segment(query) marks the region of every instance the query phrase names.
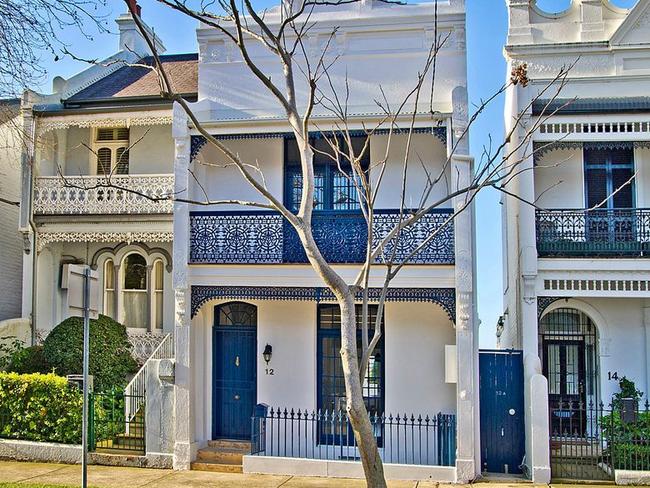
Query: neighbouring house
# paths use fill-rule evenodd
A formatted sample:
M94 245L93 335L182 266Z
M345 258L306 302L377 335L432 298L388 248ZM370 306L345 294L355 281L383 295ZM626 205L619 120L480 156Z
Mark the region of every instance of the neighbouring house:
M253 450L243 458L243 471L341 476L362 476L358 453L344 413L345 397L340 356L340 313L332 295L308 263L295 234L279 214L232 205L211 208L177 203L174 210L174 262L176 383L174 464L177 469L219 469L238 452ZM373 356L363 388L365 402L376 426L378 439L388 478L470 481L478 475L477 330L474 284L473 209L469 208L402 270L392 285L385 311L385 334ZM346 82L350 88L348 111L355 144L362 144L367 136L363 130L381 119L379 84L386 87L387 104L397 104L413 86L434 37L436 4L401 5L370 1L315 9L308 20L316 25L308 34L308 46L322 46L331 28L339 26L332 41L339 59L331 69L333 89L344 94ZM300 196L300 174L295 141L282 110L249 72L223 33L202 25L197 30L200 58L197 102L191 105L200 122L229 148L259 167L266 186L291 209L296 209ZM464 1L437 2L438 30L448 39L439 56L432 120L429 96L406 111L415 111L415 131L405 201L417 203L428 170L435 174L451 159L446 175L434 189L434 199L468 183L473 169L464 130L468 122ZM346 280L353 280L365 253L365 224L351 183L329 157L316 157L318 200L313 223L320 249ZM174 107L175 187L178 196L191 199L259 199L255 192L232 165L194 129L180 107ZM383 184L379 192L374 233L379 237L398 222L402 161L407 134L394 133ZM419 224L403 252L413 248L421 237L441 225L464 196L438 207ZM321 107L315 107L313 145L326 149L319 137L336 128L336 118ZM373 168L387 150L387 127L370 136L370 179L379 177ZM280 68L262 47L249 51L273 79L281 79ZM382 283L384 268L379 262L373 267L371 298ZM280 20L280 6L266 11L264 19L274 27ZM408 116L398 121L402 130L409 127Z
M503 196L504 254L504 316L498 331L500 348L523 350L526 448L524 464L533 481L546 482L551 478L611 479L626 470L648 470L648 457L638 445L636 466L611 461L616 444L605 430L612 396L618 392L621 377L634 381L646 400L650 387L650 210L650 27L650 1L640 0L629 11L604 0L574 0L566 11L555 13L544 12L530 0L508 0L509 30L505 54L510 70L526 63L530 84L511 87L506 97L505 120L507 131L522 112L525 124L513 134L510 149L517 149L529 128L535 128L534 135L513 153L512 162L522 160L521 170L508 189L520 198ZM564 88L555 98L553 88L538 96L562 67L573 65Z
M5 230L0 236L0 267L2 271L4 291L0 297L0 338L6 334L1 322L7 320L21 317L22 269L23 240L18 230L20 191L22 139L22 121L20 107L20 99L0 100L0 226Z
M99 311L125 324L131 334L146 336L167 334L173 331L172 267L173 207L169 201L156 202L119 188L125 188L150 196L164 196L172 193L174 150L171 134L171 104L160 100L156 74L139 64L151 65L153 60L130 15L125 14L116 19L119 29L119 47L114 55L68 79L54 78L54 94L46 95L27 92L23 104L33 122L35 145L24 164L21 230L31 244L31 252L24 257L25 281L23 296L23 316L32 317L36 335L40 338L69 315L69 298L66 286L66 264L87 264L98 272L100 283ZM162 61L171 74L175 87L191 99L197 92L197 54L163 55Z

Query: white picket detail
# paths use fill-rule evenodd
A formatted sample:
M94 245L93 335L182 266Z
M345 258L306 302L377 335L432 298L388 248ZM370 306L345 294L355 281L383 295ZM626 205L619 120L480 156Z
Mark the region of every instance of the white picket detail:
M127 421L131 421L141 407L145 400L146 394L146 382L147 372L152 360L165 359L174 359L174 347L173 334L168 333L126 387L124 391L125 401L125 416Z

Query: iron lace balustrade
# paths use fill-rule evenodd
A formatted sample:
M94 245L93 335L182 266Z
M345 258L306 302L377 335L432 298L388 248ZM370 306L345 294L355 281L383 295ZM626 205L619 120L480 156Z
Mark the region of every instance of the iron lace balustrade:
M334 411L316 411L258 408L252 418L252 455L327 460L359 461L359 451L346 412L342 410ZM375 435L383 462L395 464L442 466L451 466L455 465L456 439L456 415L440 413L434 416L422 415L371 415L370 419Z
M190 263L201 264L263 264L308 263L295 231L278 213L265 211L232 211L228 212L192 212L190 216ZM454 264L454 229L451 209L441 209L429 213L413 225L403 230L398 239L393 239L376 261L382 262L390 258L393 247L397 242L396 261L400 262L429 236L437 231L435 237L408 262L415 264ZM314 212L312 224L315 239L324 257L331 263L359 263L364 261L367 238L367 225L361 212ZM399 210L377 210L373 222L373 240L376 246L400 221Z
M557 210L537 210L536 215L537 249L539 256L571 257L576 256L620 256L643 257L650 256L650 209L613 209L575 210L559 209Z
M37 177L34 182L34 213L42 215L99 214L171 214L173 210L172 200L156 201L151 198L163 198L174 194L174 176L167 174L152 174L150 175L112 175L109 180L106 176L59 176Z

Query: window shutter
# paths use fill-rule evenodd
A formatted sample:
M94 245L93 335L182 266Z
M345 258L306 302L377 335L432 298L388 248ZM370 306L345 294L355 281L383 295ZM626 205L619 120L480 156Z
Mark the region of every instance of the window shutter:
M113 129L109 128L102 128L97 130L97 141L109 141L113 140Z
M116 150L116 173L124 175L129 173L129 152L128 148L121 147Z
M105 175L110 174L111 170L111 148L101 148L97 150L97 174L101 175Z

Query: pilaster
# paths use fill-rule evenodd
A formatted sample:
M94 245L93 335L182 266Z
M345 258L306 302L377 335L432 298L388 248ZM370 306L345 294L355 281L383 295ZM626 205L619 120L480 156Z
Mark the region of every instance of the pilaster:
M153 332L155 328L155 324L153 322L153 307L154 287L155 285L152 279L153 275L153 265L146 265L146 273L147 293L147 326L148 332Z
M604 28L605 26L603 16L603 0L581 0L581 41L590 41L603 40L605 35Z
M192 404L193 392L192 369L192 340L190 314L188 308L190 301L190 293L188 281L189 233L189 209L186 203L174 202L173 283L175 306L175 326L174 330L175 352L175 391L174 434L175 438L173 468L184 470L189 469L192 460L194 439L194 418ZM180 198L188 196L190 152L190 139L187 116L176 102L173 108L172 135L174 139L175 149L174 176L175 195Z
M645 330L645 391L650 391L650 298L646 298L643 302L643 326Z
M532 42L532 32L530 19L531 5L531 0L506 0L508 11L509 26L508 35L508 44L512 44Z
M473 206L470 202L471 193L467 192L454 197L452 203L456 215L454 221L455 245L456 317L457 377L457 443L456 478L458 482L466 483L476 478L480 466L477 462L478 446L478 426L477 422L478 396L476 385L476 370L478 362L476 343L476 329L474 271L473 222ZM466 131L468 121L467 102L467 92L465 87L457 87L452 93L453 113L452 120L455 151L451 156L451 191L454 192L470 186L472 179L473 159L467 155L469 151L469 143Z

